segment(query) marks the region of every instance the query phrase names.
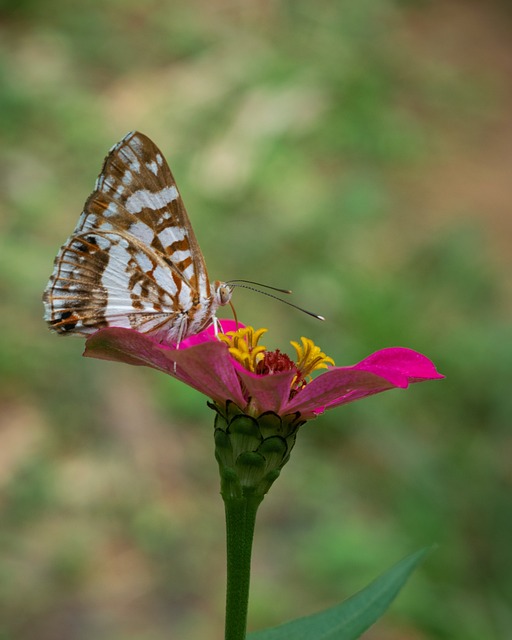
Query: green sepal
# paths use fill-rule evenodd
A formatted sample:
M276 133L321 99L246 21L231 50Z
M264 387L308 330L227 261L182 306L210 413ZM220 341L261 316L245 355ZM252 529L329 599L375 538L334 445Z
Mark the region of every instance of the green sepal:
M256 451L258 447L261 443L263 438L260 432L258 423L256 419L250 416L242 415L237 415L229 422L228 430L233 448L233 453L236 460L243 452L251 452Z
M297 432L302 423L299 413L282 416L272 412L266 412L258 416L246 414L233 403L229 401L223 406L213 403L207 403L215 412L215 453L219 466L221 478L221 493L226 498L240 498L244 496L264 496L278 476L284 464L288 461L295 442Z
M321 612L286 623L280 626L248 634L247 640L355 640L380 618L398 594L413 571L434 548L428 547L408 556L384 573L362 590L338 605Z
M224 430L217 428L214 433L215 449L215 455L219 464L225 467L233 467L234 465L233 448L228 434Z
M266 466L266 471L272 471L272 470L283 466L283 461L288 459L291 448L281 436L270 436L263 441L258 447L257 452L262 455L265 460Z
M282 419L276 414L272 412L266 412L260 416L260 427L263 437L269 437L273 435L281 432L282 428Z

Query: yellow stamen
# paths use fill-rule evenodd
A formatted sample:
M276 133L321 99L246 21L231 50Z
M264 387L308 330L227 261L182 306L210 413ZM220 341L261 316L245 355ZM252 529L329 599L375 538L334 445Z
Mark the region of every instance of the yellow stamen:
M258 343L262 335L268 330L264 328L256 330L252 327L248 326L235 331L230 331L224 334L219 334L217 338L226 343L232 356L245 367L249 371L255 372L257 363L262 359L266 348Z
M309 376L315 370L328 368L328 365L335 365L334 360L321 351L320 347L316 346L313 341L305 337L301 337L302 345L295 341L291 341L291 344L295 349L297 353L297 367L304 377Z

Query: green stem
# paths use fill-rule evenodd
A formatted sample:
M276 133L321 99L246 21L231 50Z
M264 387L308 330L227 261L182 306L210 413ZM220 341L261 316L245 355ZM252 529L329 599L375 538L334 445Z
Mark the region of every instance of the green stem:
M245 640L246 634L250 579L252 543L257 510L263 498L262 495L253 495L238 497L224 495L226 522L227 546L227 584L226 603L225 640Z

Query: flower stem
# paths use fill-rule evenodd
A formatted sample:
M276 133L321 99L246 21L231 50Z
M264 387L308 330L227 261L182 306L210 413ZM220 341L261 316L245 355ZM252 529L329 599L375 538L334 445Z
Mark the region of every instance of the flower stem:
M257 510L263 498L263 495L245 495L238 497L224 495L227 541L227 582L225 632L225 640L245 640L246 634L250 579L252 543Z

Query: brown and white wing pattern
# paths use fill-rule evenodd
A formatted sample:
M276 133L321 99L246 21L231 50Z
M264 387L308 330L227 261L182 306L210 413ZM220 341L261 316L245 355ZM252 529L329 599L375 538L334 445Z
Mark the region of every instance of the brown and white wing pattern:
M44 293L45 319L56 332L88 335L108 326L131 328L169 342L175 342L200 331L210 323L219 305L228 300L221 300L216 287L210 284L205 263L173 176L162 154L153 142L142 133L132 132L112 148L105 161L94 191L88 199L74 232L60 250L55 260L54 269Z

